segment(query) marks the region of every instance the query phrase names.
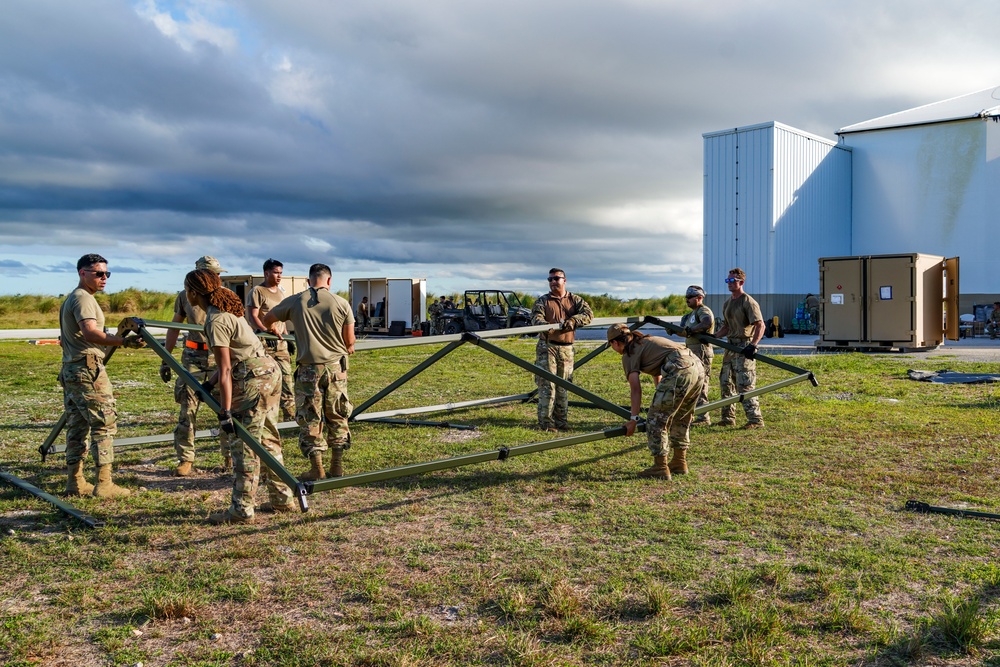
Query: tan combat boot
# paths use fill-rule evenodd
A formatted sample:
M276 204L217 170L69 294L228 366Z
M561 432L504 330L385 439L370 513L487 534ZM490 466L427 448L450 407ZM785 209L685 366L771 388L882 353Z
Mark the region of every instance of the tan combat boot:
M97 467L97 485L93 488L92 496L103 498L116 498L127 497L131 495L131 491L116 485L112 482L111 475L111 464L106 464Z
M672 474L679 475L688 474L688 467L686 461L686 449L674 448L673 451L673 456L668 465L669 470Z
M184 477L189 476L193 474L193 462L189 461L181 461L178 465L173 474L178 477Z
M670 480L672 476L666 462L666 455L657 455L653 457L655 463L650 467L638 473L638 477L643 478L653 478Z
M255 515L245 517L233 514L228 510L210 514L207 520L209 523L214 525L231 524L246 524L255 522Z
M83 473L85 462L81 460L73 464L67 466L68 479L66 493L67 496L82 496L91 494L94 490L94 486L87 482Z
M328 473L330 478L343 477L343 448L339 447L335 447L330 450L332 455Z
M310 455L311 470L300 477L300 480L305 481L315 481L325 479L325 473L322 460L322 452L313 452Z

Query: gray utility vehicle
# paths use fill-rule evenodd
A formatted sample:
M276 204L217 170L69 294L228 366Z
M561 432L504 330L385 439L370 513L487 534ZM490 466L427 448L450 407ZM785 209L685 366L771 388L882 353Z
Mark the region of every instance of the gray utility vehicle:
M440 317L439 330L446 334L454 334L466 331L476 331L528 326L530 322L530 309L522 305L517 295L511 291L482 289L480 290L467 290L464 295L464 307L443 310Z

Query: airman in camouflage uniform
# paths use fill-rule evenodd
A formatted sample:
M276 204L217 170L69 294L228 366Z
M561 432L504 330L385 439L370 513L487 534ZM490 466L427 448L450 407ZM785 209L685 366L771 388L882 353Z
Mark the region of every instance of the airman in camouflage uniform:
M687 288L685 296L688 306L693 310L682 317L680 325L685 331L686 335L685 344L702 362L705 370L703 386L699 396L697 407L708 403L710 376L711 369L714 359L714 352L712 344L703 344L694 335L701 334L712 334L714 330L714 315L710 309L702 303L706 294L701 286L693 285ZM706 412L696 417L693 423L710 425L710 415Z
M986 330L988 332L991 339L995 339L1000 331L1000 302L994 302L993 307L988 316Z
M364 296L358 305L356 323L362 331L366 331L371 328L370 308L367 296Z
M428 309L428 313L431 324L431 335L438 335L444 333L441 324L441 316L445 306L445 298L443 295L439 300L432 302Z
M642 398L641 373L652 375L656 388L646 419L647 442L654 461L652 466L639 473L640 477L670 479L672 474L687 474L686 452L690 444L690 426L705 377L704 366L694 353L682 345L661 337L647 336L638 332L631 332L625 324L614 324L608 330L607 335L610 347L622 356L623 369L630 387L631 418L626 424L627 436L633 435L640 416ZM667 446L674 452L670 462L665 461Z
M324 453L329 447L331 454L329 477L343 476L343 452L350 447L349 417L354 410L347 393L348 357L355 351L354 317L348 302L330 291L332 272L326 264L314 264L309 270L310 289L283 300L264 317L263 323L272 329L283 321L292 321L296 334L297 362L295 391L297 403L296 421L299 425L299 443L302 454L310 460L311 469L299 478L303 480L318 480L326 477L323 459Z
M283 463L281 443L277 426L281 385L280 369L275 361L270 357L244 317L242 305L235 294L222 287L217 274L204 269L191 272L185 277L185 287L188 300L206 311L205 336L216 361L216 372L202 387L202 391L212 391L218 383L222 400L220 404L223 411L219 416L220 431L235 434L235 422L241 423L279 463ZM240 439L234 438L231 445L234 479L230 506L227 510L211 514L208 522L215 524L253 522L255 515L255 495L261 480L266 484L270 501L266 507L268 511L294 511L292 490L262 466L257 454Z
M173 432L175 449L179 462L174 474L181 477L188 476L194 473L196 418L201 401L194 390L178 377L174 385L174 400L179 406L178 423ZM214 373L215 365L203 333L191 331L186 334L181 355L181 365L200 382L205 382ZM175 300L172 322L181 323L186 321L191 324L204 325L206 312L188 301L185 292L180 291ZM223 432L220 435L220 450L223 457L223 470L230 470L233 464L229 449L229 435ZM207 269L219 274L225 272L213 256L203 256L196 261L196 269ZM172 329L166 333L165 348L171 354L178 341L178 330ZM164 382L170 382L171 369L164 361L160 369L160 375Z
M560 268L551 268L548 277L550 292L538 298L532 307L531 325L562 324L558 327L540 333L536 348L536 365L559 377L571 382L574 368L574 348L575 330L590 323L594 314L584 299L566 291L566 273ZM540 429L552 432L568 428L568 391L541 377L536 375L538 391L538 425Z
M115 401L111 384L103 365L110 347L144 347L143 341L136 336L124 337L106 333L104 314L93 295L103 290L110 275L105 257L89 253L77 261L79 280L77 288L67 296L60 309L60 342L62 349L62 365L58 379L63 388L66 427L67 496L91 495L109 498L130 496L130 491L114 484L111 478L111 469L114 458L113 439L117 431ZM91 454L97 469L97 485L88 484L83 473L89 436Z
M267 331L262 320L269 310L285 298L284 290L280 287L283 271L283 265L280 261L270 258L263 263L264 283L256 286L248 293L245 306L247 321L256 332ZM290 353L287 341L270 339L264 342L266 353L276 361L281 371L282 381L280 405L286 420L294 419L296 408L294 390L294 378L292 370Z
M756 367L755 362L756 346L764 335L765 325L759 306L755 300L742 290L746 277L742 269L736 268L730 271L726 281L732 297L724 303L723 311L724 323L716 333L717 337L727 336L730 343L742 347L742 352L725 351L720 377L722 399L754 390L756 381ZM742 402L748 421L744 428L761 428L764 424L758 399L754 396ZM736 405L728 405L722 409L720 426L735 425Z

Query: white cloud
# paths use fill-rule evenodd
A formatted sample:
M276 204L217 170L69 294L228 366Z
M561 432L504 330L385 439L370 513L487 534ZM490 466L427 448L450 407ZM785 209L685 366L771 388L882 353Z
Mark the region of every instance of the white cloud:
M208 44L227 52L233 52L239 47L239 41L235 30L215 23L211 18L206 16L195 6L187 6L178 12L176 3L163 2L159 3L155 0L142 0L135 5L136 13L153 24L163 35L173 40L186 51L192 51L200 44ZM175 12L184 16L180 21L175 16ZM161 4L166 5L168 9L161 8Z

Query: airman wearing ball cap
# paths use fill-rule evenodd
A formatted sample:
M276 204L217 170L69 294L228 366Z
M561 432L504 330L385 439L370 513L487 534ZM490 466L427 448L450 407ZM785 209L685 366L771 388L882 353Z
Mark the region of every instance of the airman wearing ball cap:
M708 404L708 399L710 373L714 357L714 352L711 344L703 344L695 335L700 334L712 334L714 330L714 315L710 309L702 303L706 293L701 286L691 285L686 289L685 296L688 306L693 310L682 317L681 324L685 331L686 336L685 345L702 361L705 371L705 375L697 406ZM710 424L710 416L705 413L695 418L693 423Z
M178 458L178 465L173 474L183 477L191 475L194 471L193 465L195 458L195 422L200 402L194 391L177 377L174 387L174 398L180 407L178 423L174 430L174 445ZM202 384L214 373L215 366L203 332L191 331L185 335L180 364ZM188 301L186 294L183 289L176 296L172 322L205 325L206 311ZM195 262L195 268L208 270L218 274L225 272L216 258L211 256L202 256ZM231 464L228 433L220 432L220 447L223 458L223 469L229 469ZM179 331L171 328L166 334L165 349L172 353L177 343ZM164 382L170 382L172 369L163 361L160 370L160 375Z
M684 474L688 472L686 453L690 443L689 430L697 400L704 381L704 367L692 352L684 346L662 337L650 336L631 330L624 324L614 324L606 331L609 346L622 356L622 365L630 390L630 419L625 425L627 436L633 436L640 416L642 397L641 373L652 376L656 389L646 417L647 444L653 457L653 465L639 473L640 477L670 479L672 474ZM668 462L666 458L667 447L673 451L673 458Z

